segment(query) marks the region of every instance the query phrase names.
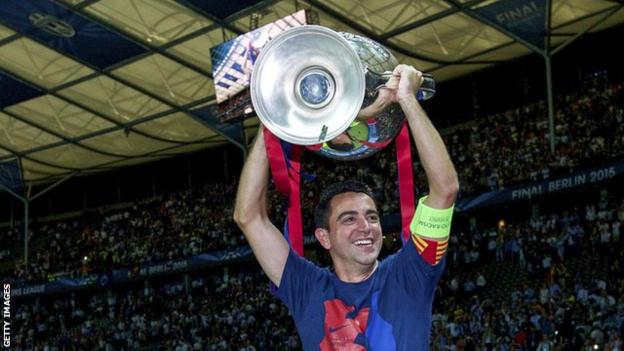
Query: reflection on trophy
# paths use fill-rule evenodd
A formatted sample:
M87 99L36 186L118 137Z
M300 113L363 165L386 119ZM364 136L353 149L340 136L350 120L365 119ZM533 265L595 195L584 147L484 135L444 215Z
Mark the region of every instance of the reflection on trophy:
M252 73L250 88L252 103L263 125L279 138L293 144L311 146L322 155L341 160L360 159L374 154L395 137L404 119L404 115L397 104L393 104L382 111L371 115L366 108L375 100L380 89L384 88L398 62L386 48L376 42L364 37L348 33L339 33L321 26L309 25L291 29L281 34L268 43L260 53ZM416 97L420 100L425 100L435 95L435 83L431 75L425 75Z

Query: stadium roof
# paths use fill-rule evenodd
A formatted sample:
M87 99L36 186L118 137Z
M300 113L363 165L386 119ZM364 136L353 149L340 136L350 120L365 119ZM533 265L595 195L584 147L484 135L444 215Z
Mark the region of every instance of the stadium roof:
M393 51L400 62L411 64L443 81L530 53L531 49L544 50L543 28L533 22L551 23L547 32L553 50L585 33L598 31L624 22L622 1L594 0L509 0L491 1L469 0L367 0L359 1L343 0L225 1L203 0L4 0L0 9L0 163L15 159L21 160L24 180L28 183L45 182L77 172L99 171L153 160L229 142L245 147L244 129L257 127L257 119L246 120L244 125L220 123L215 115L215 90L212 75L210 48L259 26L270 23L305 8L311 21L338 30L361 34L381 43ZM551 11L540 15L533 12L548 5Z

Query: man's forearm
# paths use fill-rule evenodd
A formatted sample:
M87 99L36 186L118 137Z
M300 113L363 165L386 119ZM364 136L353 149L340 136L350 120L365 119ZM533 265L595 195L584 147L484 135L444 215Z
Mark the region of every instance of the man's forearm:
M247 158L244 165L239 182L235 206L234 218L238 225L242 227L254 219L260 217L267 217L267 192L269 177L269 164L265 149L264 139L262 129L259 129L256 138Z
M457 174L446 148L440 135L416 99L415 95L411 95L399 99L398 101L404 112L422 164L427 177L430 192L426 202L428 206L436 208L448 208L454 203L456 195L458 191L458 183Z
M235 207L234 219L243 232L258 261L266 274L275 285L279 286L289 252L289 246L282 234L271 222L268 216L267 205L267 199L269 175L269 163L265 148L263 130L261 127L243 168L238 188Z

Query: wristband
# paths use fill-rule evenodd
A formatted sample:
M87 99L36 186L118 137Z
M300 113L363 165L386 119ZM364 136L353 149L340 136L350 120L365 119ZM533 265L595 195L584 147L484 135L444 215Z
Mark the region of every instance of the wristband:
M435 238L444 238L449 236L454 207L454 205L446 209L435 209L423 204L427 197L427 195L419 199L417 209L410 225L410 230L412 234L418 234L426 237Z

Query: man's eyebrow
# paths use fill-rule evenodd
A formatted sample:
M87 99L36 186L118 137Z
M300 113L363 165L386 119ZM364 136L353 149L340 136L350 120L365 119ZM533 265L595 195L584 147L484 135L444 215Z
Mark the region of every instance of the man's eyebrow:
M344 211L337 216L336 221L338 221L342 218L348 215L357 215L358 212L356 211ZM373 209L370 209L366 211L366 215L373 214L379 215L378 211Z
M342 218L348 215L357 215L357 211L345 211L341 213L337 216L337 217L336 221L338 221Z

